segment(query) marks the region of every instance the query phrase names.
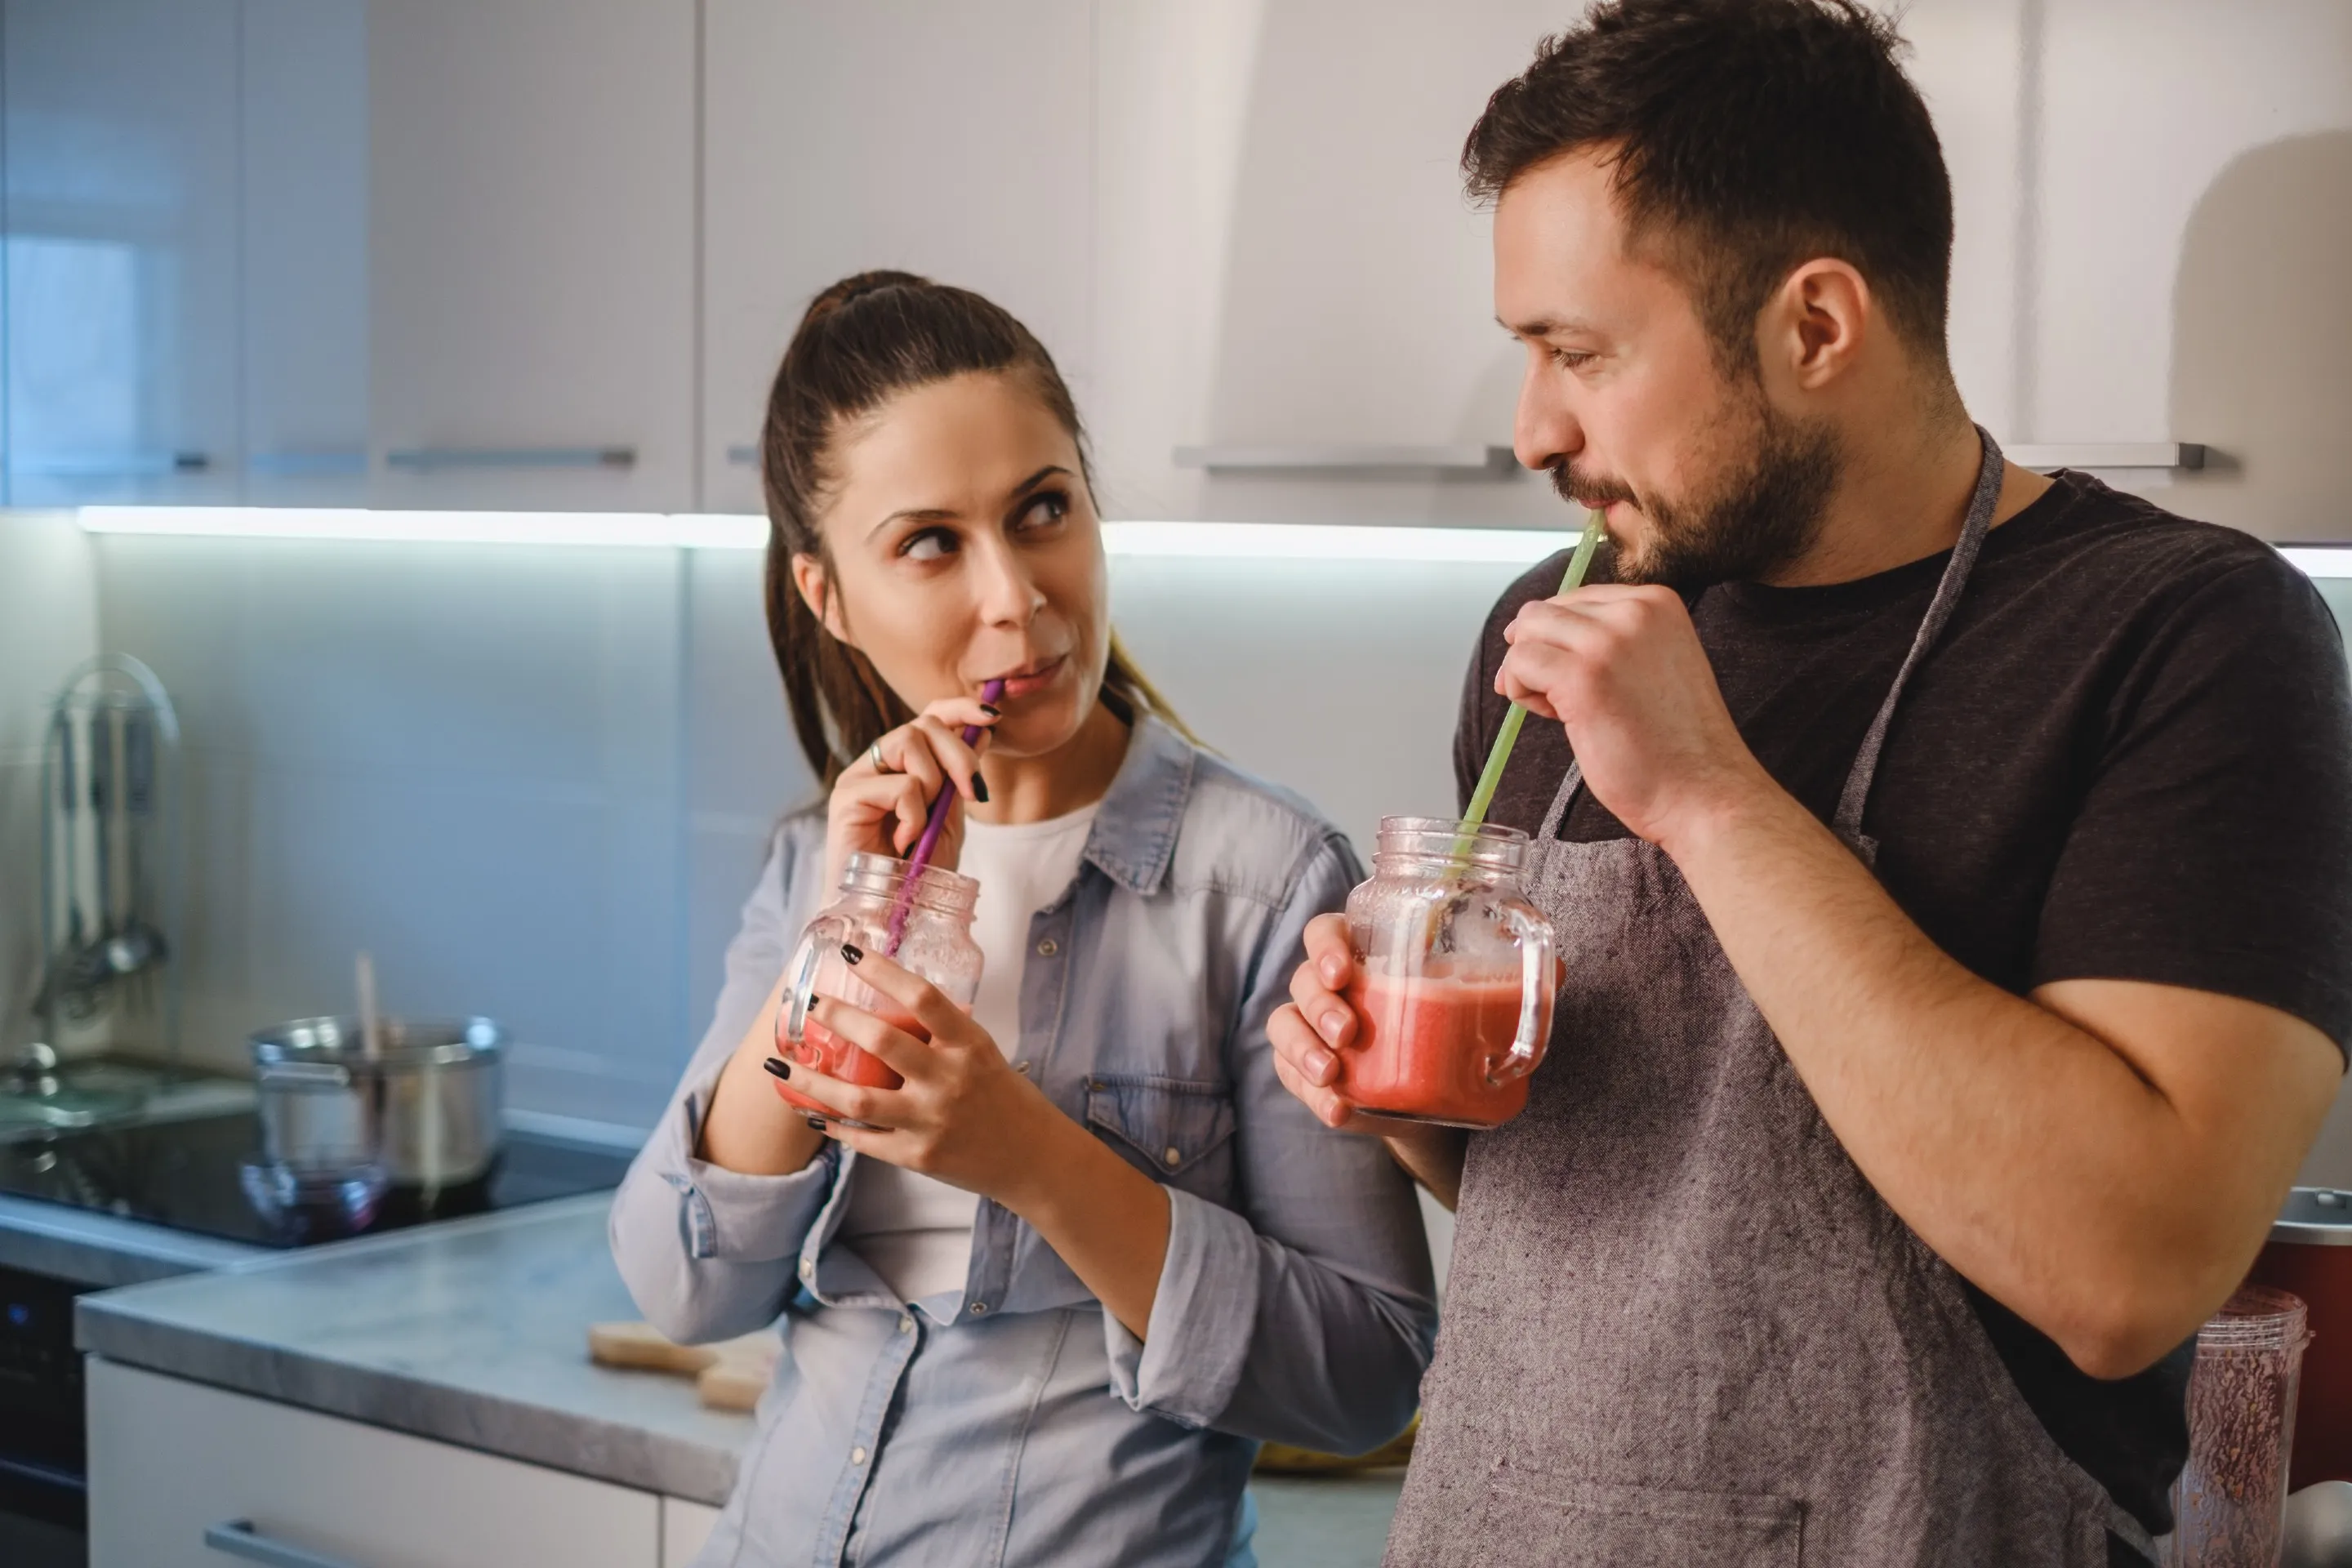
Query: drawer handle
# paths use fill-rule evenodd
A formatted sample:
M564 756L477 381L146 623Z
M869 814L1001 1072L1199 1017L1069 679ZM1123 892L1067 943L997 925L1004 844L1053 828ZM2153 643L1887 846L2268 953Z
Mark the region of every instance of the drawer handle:
M394 449L386 453L386 462L393 468L423 473L446 469L524 469L593 468L633 468L638 458L634 447L579 447L478 448L428 447Z
M204 1531L203 1544L210 1550L272 1568L353 1568L347 1561L320 1553L277 1540L259 1531L249 1520L234 1520L214 1524Z

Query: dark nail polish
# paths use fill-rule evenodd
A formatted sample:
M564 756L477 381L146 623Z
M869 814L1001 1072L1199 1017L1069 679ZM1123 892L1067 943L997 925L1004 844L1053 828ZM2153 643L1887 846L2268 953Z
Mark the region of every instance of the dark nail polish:
M762 1067L771 1074L780 1079L788 1079L791 1072L790 1066L782 1058L770 1057L763 1060Z
M856 965L861 962L864 955L861 950L853 944L844 942L841 947L841 953L845 962L852 965Z
M980 706L983 712L992 719L1002 717L1001 710L994 706L982 702Z
M980 804L987 804L990 798L984 778L976 773L972 777L971 782L974 800Z
M824 1119L814 1116L810 1116L805 1119L810 1128L822 1133L827 1130L827 1124Z

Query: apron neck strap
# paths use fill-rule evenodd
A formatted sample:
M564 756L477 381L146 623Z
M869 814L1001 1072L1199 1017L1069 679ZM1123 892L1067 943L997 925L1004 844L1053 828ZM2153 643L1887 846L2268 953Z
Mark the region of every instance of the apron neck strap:
M1962 531L1910 648L1872 723L1846 780L1832 823L1833 830L1850 842L1860 841L1864 813L1894 714L1911 678L1935 646L1954 614L1987 537L2001 487L2005 460L1990 433L1977 427L1982 451L1979 470Z

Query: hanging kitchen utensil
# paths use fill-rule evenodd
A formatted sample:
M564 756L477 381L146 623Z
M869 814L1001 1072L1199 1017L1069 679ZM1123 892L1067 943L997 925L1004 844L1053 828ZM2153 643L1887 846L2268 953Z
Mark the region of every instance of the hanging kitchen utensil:
M44 760L42 940L44 980L35 1002L47 1027L46 1044L61 1055L74 1054L64 1036L66 1024L90 1021L105 1005L113 1008L103 1049L178 1061L182 982L163 933L178 929L184 890L180 861L183 835L176 765L179 729L171 700L151 669L129 655L107 654L85 661L72 669L53 702ZM84 806L90 819L90 848L83 849Z
M122 805L126 892L123 910L107 947L108 970L117 980L136 979L142 1010L152 1007L153 969L168 955L163 935L144 914L154 893L149 885L147 837L152 827L156 808L156 761L153 720L135 708L121 716L123 773Z

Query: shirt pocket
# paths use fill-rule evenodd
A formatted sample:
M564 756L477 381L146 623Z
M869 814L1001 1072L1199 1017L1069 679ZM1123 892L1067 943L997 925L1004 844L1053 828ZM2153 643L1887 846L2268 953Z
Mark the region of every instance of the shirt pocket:
M1183 1080L1155 1076L1097 1074L1086 1079L1087 1122L1127 1159L1153 1178L1223 1205L1231 1207L1236 1112L1225 1084Z

